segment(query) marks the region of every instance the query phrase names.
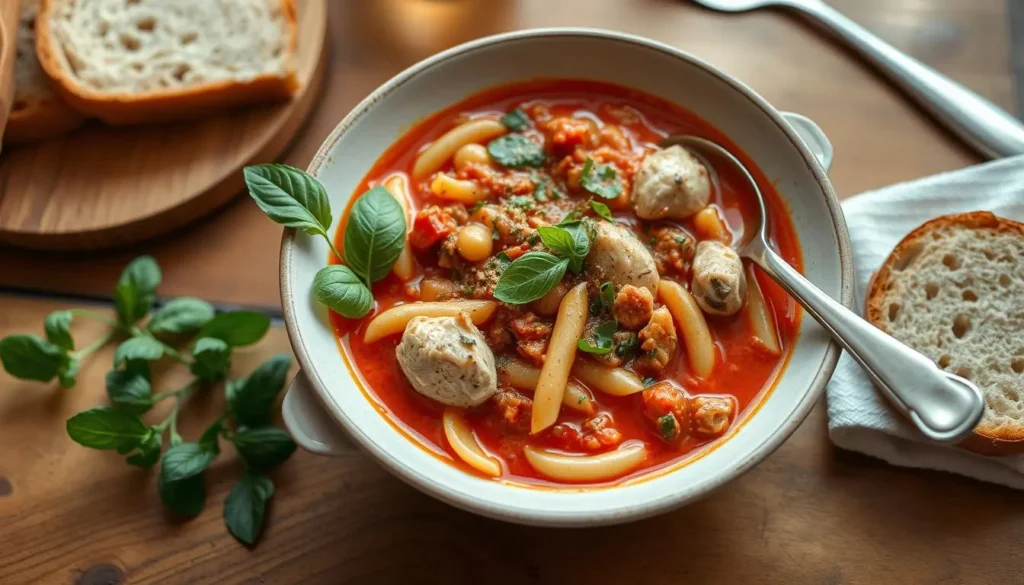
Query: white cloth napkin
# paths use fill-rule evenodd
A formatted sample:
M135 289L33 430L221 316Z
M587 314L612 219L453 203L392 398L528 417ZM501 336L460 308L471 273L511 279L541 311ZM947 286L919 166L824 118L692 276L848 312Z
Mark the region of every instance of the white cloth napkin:
M1024 221L1024 156L1018 156L868 192L844 201L843 207L852 243L855 270L856 310L862 315L864 298L870 277L902 238L925 221L944 214L984 210L1018 221ZM930 442L899 414L895 412L875 389L858 364L844 352L827 389L827 400L830 438L838 447L871 455L895 465L942 470L1024 490L1024 455L995 457L977 455L963 450Z

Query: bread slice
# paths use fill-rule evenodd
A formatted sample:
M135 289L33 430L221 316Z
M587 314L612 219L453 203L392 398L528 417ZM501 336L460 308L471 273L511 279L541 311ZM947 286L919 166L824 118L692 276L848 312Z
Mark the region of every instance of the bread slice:
M39 0L23 0L21 10L16 42L14 73L14 95L12 108L3 137L5 143L27 142L46 139L66 132L80 125L85 118L66 104L56 91L37 59L35 48L35 22L39 7Z
M149 123L194 117L219 109L247 103L286 100L298 89L298 83L293 63L297 44L296 12L293 0L45 0L37 22L37 52L43 67L71 106L111 124Z
M964 214L939 217L920 226L898 244L871 281L866 302L867 319L876 326L933 359L943 369L970 379L983 390L986 405L983 417L973 436L960 446L987 454L1024 453L1024 224L999 217L983 210Z

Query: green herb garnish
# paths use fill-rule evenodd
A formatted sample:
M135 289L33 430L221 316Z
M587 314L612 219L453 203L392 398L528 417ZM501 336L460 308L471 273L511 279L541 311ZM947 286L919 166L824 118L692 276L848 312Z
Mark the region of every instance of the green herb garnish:
M530 126L530 120L526 113L522 110L518 108L500 117L500 122L510 130L514 132L518 132L524 130Z
M514 261L502 272L494 291L494 297L500 301L517 305L529 303L545 295L562 279L570 261L544 252L528 252Z
M617 179L617 174L614 168L610 165L595 165L593 159L587 158L581 173L580 183L583 189L600 197L607 199L615 199L622 193L622 186Z
M601 355L609 354L613 348L613 336L617 331L617 322L613 320L609 320L601 323L594 328L591 334L591 339L579 339L577 344L579 349L587 353Z
M598 216L607 221L615 223L614 217L613 217L609 208L606 204L593 200L589 200L588 203L591 208Z
M546 226L538 228L536 232L545 246L560 256L569 260L569 267L573 272L578 274L582 269L584 261L590 250L591 242L585 229L578 223L555 226Z
M507 134L491 141L487 146L488 151L492 159L504 166L510 168L539 167L543 165L547 157L541 146L523 134Z
M679 435L680 429L679 423L673 413L669 413L658 418L657 421L659 431L665 440L673 440Z
M343 270L335 266L324 267L314 280L314 293L318 301L345 317L358 318L368 313L373 304L370 286L389 274L404 246L406 234L405 215L400 205L384 187L376 187L362 194L356 201L349 216L344 236L345 256L336 249L328 233L332 219L327 192L319 181L297 168L278 164L268 164L245 168L244 174L249 193L260 208L270 219L287 227L302 229L310 234L324 237L335 256L345 262L347 269Z
M614 302L615 295L614 284L611 282L605 282L600 285L600 300L603 307L610 310Z

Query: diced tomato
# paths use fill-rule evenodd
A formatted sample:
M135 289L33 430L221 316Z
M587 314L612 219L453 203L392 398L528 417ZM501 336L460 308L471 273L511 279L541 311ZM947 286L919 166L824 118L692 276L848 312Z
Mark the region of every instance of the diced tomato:
M514 260L518 258L523 255L530 250L530 244L522 244L518 246L513 246L505 249L504 252L509 259L510 260Z
M428 249L455 231L457 224L450 214L436 207L430 207L419 212L414 220L412 232L409 237L410 244L417 249Z

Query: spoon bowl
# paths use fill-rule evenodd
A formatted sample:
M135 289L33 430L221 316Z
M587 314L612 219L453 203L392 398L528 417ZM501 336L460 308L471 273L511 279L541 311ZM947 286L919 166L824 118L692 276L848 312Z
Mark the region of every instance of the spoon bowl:
M781 4L780 0L692 0L697 4L709 9L725 12L743 12L773 5Z
M984 398L979 388L968 380L942 370L929 358L884 333L824 293L782 259L768 244L766 234L767 212L763 195L750 172L737 157L716 142L701 137L686 135L674 135L661 140L661 146L681 145L709 163L720 162L733 165L745 177L757 199L760 223L757 230L745 230L744 241L734 242L733 246L741 256L754 262L793 296L860 364L897 410L909 418L925 436L940 442L956 442L966 438L980 421L984 407Z

